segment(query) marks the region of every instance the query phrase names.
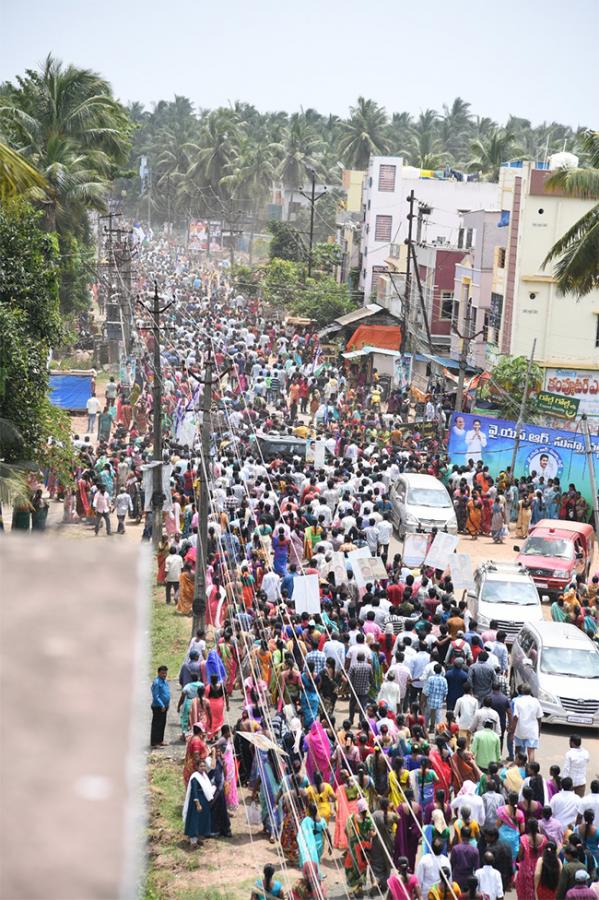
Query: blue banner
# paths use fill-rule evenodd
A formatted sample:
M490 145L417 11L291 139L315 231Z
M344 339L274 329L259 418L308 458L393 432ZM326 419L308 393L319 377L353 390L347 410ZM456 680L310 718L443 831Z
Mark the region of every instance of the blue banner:
M562 491L566 491L572 482L591 506L593 502L588 459L584 450L584 436L580 433L531 425L523 425L520 432L520 439L515 467L515 476L519 478L531 475L543 476L545 481L558 477ZM495 478L511 464L517 426L515 422L466 413L452 413L449 432L448 453L451 465L465 466L470 459L488 466L490 475ZM599 485L599 437L591 436L595 477Z

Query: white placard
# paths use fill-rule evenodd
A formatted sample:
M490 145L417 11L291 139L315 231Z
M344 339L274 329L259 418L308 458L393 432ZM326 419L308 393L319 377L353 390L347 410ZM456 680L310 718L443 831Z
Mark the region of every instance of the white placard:
M311 438L308 438L306 444L306 463L314 466L314 468L319 469L323 468L325 464L326 445L324 440L315 440Z
M333 573L335 578L335 583L337 586L347 582L347 572L344 553L338 551L332 552L332 558L329 563L327 571L327 574Z
M293 583L293 594L292 598L297 614L305 612L312 614L319 614L321 611L319 581L318 575L314 574L295 576Z
M450 556L449 563L451 578L455 591L464 590L469 591L474 589L474 584L471 559L469 555L465 553L457 553Z
M435 569L443 570L447 567L450 557L456 549L459 540L458 536L443 532L438 532L433 541L425 559L425 564Z
M380 557L368 557L362 557L354 560L352 566L356 583L359 588L363 588L369 583L389 577L383 561Z
M422 566L428 550L431 537L429 533L406 533L404 539L402 559L403 563L408 567Z

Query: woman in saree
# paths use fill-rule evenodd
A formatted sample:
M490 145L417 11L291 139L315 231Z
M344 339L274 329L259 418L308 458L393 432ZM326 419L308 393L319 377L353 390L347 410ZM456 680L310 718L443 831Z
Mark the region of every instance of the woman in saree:
M233 642L233 635L231 629L227 628L218 643L216 649L222 661L226 673L225 684L225 688L228 695L231 695L235 685L239 668L237 654L237 649Z
M402 756L398 756L393 759L391 771L388 776L389 800L392 811L396 811L399 806L405 799L405 791L409 786L409 774L408 770L404 768L404 760Z
M201 736L201 727L198 723L193 726L193 732L187 742L183 768L183 779L186 786L199 761L207 758L209 754L208 748Z
M422 896L419 881L415 874L409 872L408 861L406 857L399 857L396 862L397 871L390 876L387 882L390 900L421 900Z
M270 702L275 708L281 693L281 678L284 666L285 650L285 643L280 639L270 642L269 648L272 656L272 667L269 685Z
M224 777L224 787L227 809L232 812L238 808L239 804L239 799L237 787L237 769L234 756L230 725L225 724L222 728L222 738L217 742L216 747L220 750Z
M389 811L389 801L387 797L383 797L380 802L380 809L374 812L372 817L375 828L375 834L373 838L369 859L373 877L383 897L391 871L394 840L394 835L398 819L397 813Z
M289 561L290 564L295 564L300 572L304 559L304 539L303 534L299 531L297 527L292 527L290 534Z
M189 616L192 612L194 589L194 575L191 564L186 562L179 578L179 592L177 602L175 609L179 614Z
M157 569L157 578L156 582L159 586L165 584L166 577L165 570L165 565L166 559L169 554L170 546L168 538L166 534L163 534L160 539L157 549L156 555Z
M413 791L409 787L405 792L405 800L398 806L398 820L394 850L394 862L401 857L407 858L409 869L414 870L420 839L420 829L422 825L422 814L420 806L414 799Z
M333 814L336 801L336 797L335 792L329 783L323 780L323 777L319 771L314 772L313 783L305 790L309 801L313 802L316 806L319 814L328 824Z
M256 581L254 576L251 572L248 565L246 564L241 566L241 577L240 577L242 589L242 601L246 610L252 609L254 604L254 599L255 585Z
M93 512L89 499L89 492L91 485L88 472L83 472L77 480L76 511L80 518L91 517ZM166 552L168 553L168 547Z
M431 823L424 826L423 832L422 855L432 852L433 841L441 843L443 848L441 852L445 855L449 856L449 849L451 838L451 832L444 815L440 809L434 809L431 818Z
M203 689L204 685L197 677L196 679L184 685L182 688L177 707L179 714L180 725L181 729L182 739L185 742L187 733L191 729L190 718L190 712L192 701L198 697L198 690Z
M208 776L206 762L200 758L195 765L187 781L187 789L182 814L184 825L184 833L188 837L192 847L198 846L199 838L211 836L212 830L212 812L211 803L216 792Z
M339 785L335 793L336 797L336 817L333 844L336 849L347 849L347 838L345 830L346 824L350 816L357 812L360 795L357 787L351 778L347 769L341 769L339 777Z
M429 755L430 764L437 777L435 797L439 790L443 790L445 798L449 798L452 778L452 772L450 762L451 754L443 739L437 738L435 747L430 750ZM428 803L424 813L425 821L430 812Z
M467 509L466 530L470 535L473 540L477 538L481 531L482 523L482 504L477 491L472 491L472 495L467 504Z
M371 655L370 659L371 667L371 684L368 696L371 701L376 701L383 682L383 674L381 662L381 658L380 645L375 641L371 647Z
M373 751L365 760L366 769L372 780L375 792L379 797L388 795L388 775L389 771L387 761L380 744L375 742Z
M259 799L261 810L264 833L268 835L270 844L274 844L279 835L282 821L282 814L276 800L280 785L279 764L276 754L272 750L266 751L256 748L249 783L253 791L252 799Z
M326 821L319 814L315 803L309 802L307 808L307 814L301 821L298 836L299 866L303 868L304 864L310 861L319 867L324 850L325 832L330 844Z
M335 780L337 784L341 784L341 774L345 770L352 774L356 774L361 761L360 751L355 742L355 737L353 733L349 732L343 738L339 738L331 759L331 764L334 770Z
M287 789L278 794L282 812L282 820L280 834L280 843L287 861L292 865L297 866L299 857L298 842L298 829L308 801L306 789L301 786L299 779L294 771L283 779L282 785L287 784Z
M308 730L316 719L318 714L320 699L318 692L318 676L315 675L315 666L313 661L309 660L306 664L307 671L304 671L301 675L301 690L300 701L303 719L304 729Z
M523 539L527 537L532 515L531 504L528 496L526 496L518 503L519 509L516 524L516 529L515 533L516 537Z
M315 774L319 773L326 783L330 783L332 779L331 758L331 745L325 730L320 721L314 720L304 739L304 745L306 752L306 774L311 784L315 782Z
M476 764L472 752L467 750L467 742L465 737L462 736L457 739L457 751L451 756L450 763L452 774L452 786L455 793L460 791L466 781L478 782L481 776L480 770Z
M217 736L224 723L225 706L229 711L229 703L227 694L222 680L219 680L218 675L212 674L210 677L210 682L206 689L206 697L210 706L211 722L208 734L208 739L212 739Z
M438 780L437 774L431 767L431 760L426 756L422 756L419 769L414 769L410 774L410 778L414 792L423 811L427 805L433 805L435 786Z
M367 853L371 848L375 830L366 800L361 798L358 802L358 811L350 816L346 823L346 835L348 846L344 858L344 864L348 895L361 895L366 885L368 866Z
M316 545L322 540L323 530L321 525L316 524L314 525L310 525L305 529L304 536L304 553L306 560L311 561Z
M318 866L309 860L304 865L302 869L302 876L292 887L289 900L321 900L327 897L327 893L323 884L320 880L320 875Z
M279 686L280 694L277 707L280 710L285 705L290 704L294 704L300 695L301 685L301 678L300 673L296 667L294 657L287 652L284 659L284 665L281 672L279 680Z
M261 640L259 646L252 651L252 655L256 664L255 667L259 670L260 678L267 686L270 684L272 671L272 654L268 647L266 640Z
M273 900L273 898L284 900L285 896L282 883L278 880L274 878L275 868L271 863L264 866L262 877L257 879L251 895L250 900Z
M205 687L202 683L197 689L196 696L192 698L189 708L189 725L191 729L198 724L204 736L210 732L212 723L211 709L208 701L205 697Z
M525 819L524 814L518 807L518 794L515 792L510 792L507 797L507 801L505 805L501 806L497 809L497 820L496 824L499 831L499 838L510 846L512 858L512 863L515 864L520 848L520 836L524 829L524 823Z

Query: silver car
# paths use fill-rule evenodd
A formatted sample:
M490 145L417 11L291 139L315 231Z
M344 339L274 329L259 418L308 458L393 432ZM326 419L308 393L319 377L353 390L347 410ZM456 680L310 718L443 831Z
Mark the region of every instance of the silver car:
M453 534L457 534L457 521L452 501L447 490L440 480L431 475L415 473L403 473L391 487L390 496L392 507L391 517L400 537L404 536L407 532L431 532L433 528Z
M496 621L498 629L506 632L506 640L509 645L526 622L541 622L543 618L542 609L537 589L532 578L524 567L517 564L506 562L497 562L490 560L477 568L474 574L474 589L468 592L468 608L472 617L477 623L479 631L483 632L489 629L491 621Z
M599 647L575 625L545 621L537 623L529 623L524 626L513 643L511 652L510 685L512 690L524 683L529 684L533 695L537 697L543 709L544 723L599 727Z

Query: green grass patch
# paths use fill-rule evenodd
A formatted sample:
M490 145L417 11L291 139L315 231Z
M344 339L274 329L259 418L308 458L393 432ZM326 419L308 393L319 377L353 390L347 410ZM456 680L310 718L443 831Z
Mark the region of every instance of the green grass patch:
M151 637L152 660L151 665L151 672L153 678L159 665L167 665L169 669L169 678L176 678L191 637L191 619L175 614L173 605L167 606L165 602L164 586L156 586L153 590Z

